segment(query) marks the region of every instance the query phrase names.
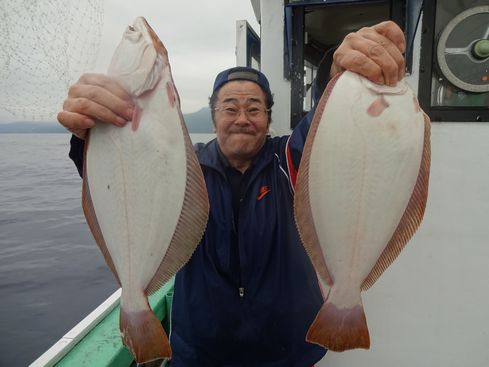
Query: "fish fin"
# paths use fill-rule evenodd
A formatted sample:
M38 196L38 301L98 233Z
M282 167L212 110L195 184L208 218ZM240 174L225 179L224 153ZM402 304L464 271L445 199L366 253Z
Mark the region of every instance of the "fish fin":
M331 295L322 306L306 335L306 341L322 346L332 351L341 352L346 350L358 348L369 349L370 345L370 340L368 328L363 306L360 296L360 292L358 292L358 300L356 304L348 307L339 307L333 300Z
M109 268L114 275L119 285L121 285L120 280L113 261L107 247L101 230L98 221L91 197L88 179L88 175L86 167L87 163L87 151L90 141L90 131L88 131L85 141L84 153L83 170L82 197L82 207L87 223L96 242Z
M126 312L121 306L120 313L120 330L122 339L124 344L131 352L138 364L165 358L171 358L171 349L168 338L161 323L148 306L147 310L135 312Z
M327 268L315 227L313 219L309 197L309 188L308 184L309 178L309 165L312 147L313 142L328 99L336 82L343 73L339 73L328 84L318 104L307 136L302 155L296 180L296 184L294 198L294 214L297 228L304 247L319 277L328 285L332 285L332 279Z
M181 212L171 241L167 251L157 271L146 289L148 294L152 294L171 278L182 266L188 262L200 241L204 233L208 219L209 209L208 195L205 182L200 164L195 153L186 127L181 112L179 111L181 123L185 140L186 150L186 159L187 174L184 200Z
M372 286L380 276L390 265L396 258L417 230L422 220L425 211L428 193L430 165L431 159L430 134L430 121L427 115L424 114L425 129L424 130L424 144L420 168L417 180L412 194L405 211L394 233L386 247L369 274L365 279L362 285L361 289L366 290Z

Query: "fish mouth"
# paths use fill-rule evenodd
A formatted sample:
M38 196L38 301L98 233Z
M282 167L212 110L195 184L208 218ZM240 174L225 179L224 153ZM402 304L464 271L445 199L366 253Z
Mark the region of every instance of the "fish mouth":
M168 57L168 53L165 47L157 35L151 27L144 17L138 17L134 22L133 26L129 26L129 29L133 30L137 30L143 33L148 38L151 40L158 54L162 55L167 61Z

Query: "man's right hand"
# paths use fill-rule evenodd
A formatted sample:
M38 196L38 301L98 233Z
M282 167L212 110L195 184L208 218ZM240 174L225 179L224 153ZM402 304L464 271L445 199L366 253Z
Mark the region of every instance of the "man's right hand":
M121 127L125 125L127 121L131 121L134 109L134 103L129 95L119 83L114 79L103 74L83 74L77 82L70 87L67 98L64 102L62 111L58 113L57 118L61 124L79 138L84 139L88 129L94 126L97 120L105 123L109 123Z
M333 62L330 74L331 77L344 70L349 70L364 76L375 83L393 86L405 76L404 59L405 43L404 34L397 24L392 21L385 21L370 27L365 27L355 32L348 34L333 55Z

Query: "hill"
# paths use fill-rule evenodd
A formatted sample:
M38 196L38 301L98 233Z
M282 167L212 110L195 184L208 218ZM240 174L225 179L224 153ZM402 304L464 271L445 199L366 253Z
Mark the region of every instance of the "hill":
M19 122L13 122L4 124L0 123L0 134L5 133L68 133L58 122L33 121L21 121ZM209 108L205 107L194 113L184 114L184 119L188 129L189 133L193 134L198 133L213 133L213 128L211 120L211 116Z
M213 127L210 110L208 107L205 107L194 113L184 114L184 119L189 133L207 133L205 134L213 133Z
M62 127L59 123L53 122L36 122L23 121L19 122L15 122L0 124L0 133L67 133L67 130Z

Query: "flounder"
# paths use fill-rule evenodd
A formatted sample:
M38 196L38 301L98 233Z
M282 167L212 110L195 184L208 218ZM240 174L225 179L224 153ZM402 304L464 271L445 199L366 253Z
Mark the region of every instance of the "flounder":
M122 288L120 304L120 329L124 344L129 348L138 363L171 357L171 350L168 339L161 324L149 307L147 296L155 292L166 282L188 261L202 237L207 222L209 207L207 193L202 172L182 117L179 98L173 81L166 49L143 17L139 17L125 32L109 66L108 74L116 79L132 97L137 107L131 123L121 128L110 124L98 123L90 130L86 144L82 201L86 219L108 265Z
M306 142L297 177L294 205L297 227L306 250L316 270L326 296L325 301L308 331L306 340L336 351L358 348L370 348L370 339L360 291L367 290L396 258L413 235L422 221L427 200L430 163L430 120L420 108L416 97L403 79L394 87L377 85L354 73L347 71L330 81L317 107Z

